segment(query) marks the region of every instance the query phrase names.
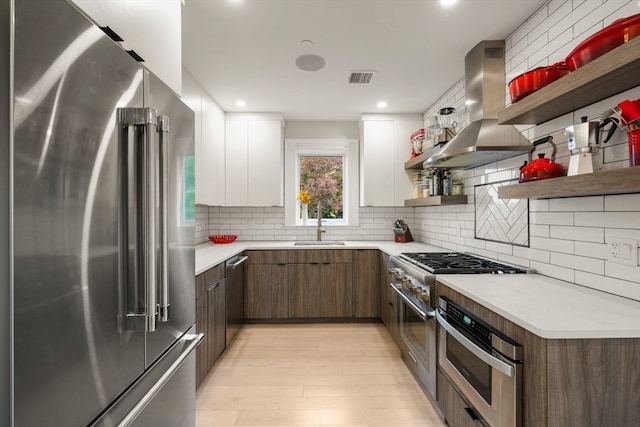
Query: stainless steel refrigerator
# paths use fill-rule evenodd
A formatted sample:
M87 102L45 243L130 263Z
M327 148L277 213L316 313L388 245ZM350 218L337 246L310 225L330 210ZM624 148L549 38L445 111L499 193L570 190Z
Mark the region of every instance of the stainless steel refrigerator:
M194 255L194 114L176 95L67 1L61 0L14 0L13 58L10 66L13 74L13 203L12 212L13 248L13 423L15 427L117 426L122 425L165 427L193 426L195 422L195 347L201 337L194 332L195 312Z

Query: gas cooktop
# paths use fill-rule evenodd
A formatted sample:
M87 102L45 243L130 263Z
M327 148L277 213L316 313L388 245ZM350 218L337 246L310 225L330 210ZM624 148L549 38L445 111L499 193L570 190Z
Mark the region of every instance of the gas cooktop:
M465 253L451 252L436 252L434 253L402 253L400 257L419 266L433 274L479 274L483 273L498 274L516 274L527 273L526 269Z

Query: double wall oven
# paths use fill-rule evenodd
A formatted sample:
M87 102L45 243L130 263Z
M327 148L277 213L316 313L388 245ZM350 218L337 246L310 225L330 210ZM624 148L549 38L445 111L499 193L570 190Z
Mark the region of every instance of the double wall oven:
M440 366L474 406L483 418L493 426L520 425L515 420L520 415L521 347L508 338L446 299L436 299L435 284L437 274L520 274L528 271L520 267L464 253L450 252L405 253L390 257L389 281L391 288L397 293L399 304L398 313L401 344L404 359L412 370L431 399L436 401L436 365ZM514 413L513 423L504 423L510 416L499 411ZM438 353L436 351L436 331L439 327Z

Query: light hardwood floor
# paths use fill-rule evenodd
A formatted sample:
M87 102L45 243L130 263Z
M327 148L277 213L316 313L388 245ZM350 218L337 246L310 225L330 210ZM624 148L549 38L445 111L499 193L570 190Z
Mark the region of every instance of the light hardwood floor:
M300 325L245 325L229 349L224 352L198 390L196 409L196 427L291 427L314 426L365 427L445 426L401 360L399 350L383 324L304 324Z

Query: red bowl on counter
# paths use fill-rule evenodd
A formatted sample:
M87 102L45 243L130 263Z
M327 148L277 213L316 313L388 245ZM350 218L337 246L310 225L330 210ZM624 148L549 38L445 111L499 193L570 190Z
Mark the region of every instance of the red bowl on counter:
M530 94L568 74L570 71L564 60L549 66L536 68L518 76L510 81L508 86L512 102L517 102Z
M586 39L573 49L567 57L566 62L572 72L573 71L600 56L640 35L640 13L626 18L619 19Z
M217 244L225 244L230 243L236 240L238 236L236 235L210 235L209 238L210 241Z

